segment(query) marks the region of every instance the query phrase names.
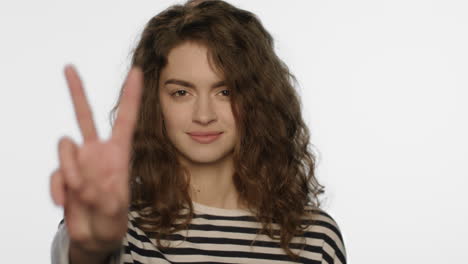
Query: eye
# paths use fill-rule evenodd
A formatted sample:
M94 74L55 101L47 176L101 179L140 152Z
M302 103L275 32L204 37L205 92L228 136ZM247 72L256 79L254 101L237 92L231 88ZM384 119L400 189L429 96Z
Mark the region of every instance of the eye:
M230 90L224 90L220 92L224 92L227 91L227 95L229 96L231 92ZM226 93L223 94L226 95Z
M179 90L175 91L173 94L172 92L172 96L181 97L182 95L182 97L188 92L185 90ZM226 92L228 93L224 93L224 95L229 96L230 96L230 90L224 90L220 92Z
M177 91L173 93L172 92L172 96L176 96L176 94L179 94L180 96L181 92L184 92L184 96L187 91L183 90L179 90ZM178 97L180 97L179 95Z

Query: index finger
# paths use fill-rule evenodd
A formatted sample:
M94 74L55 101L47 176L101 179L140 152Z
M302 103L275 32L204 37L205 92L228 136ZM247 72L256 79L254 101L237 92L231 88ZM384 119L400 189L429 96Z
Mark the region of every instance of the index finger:
M126 149L130 148L131 141L135 125L137 121L143 87L143 73L139 67L135 67L130 70L124 86L120 105L118 109L118 114L112 132L112 139L115 140Z
M97 139L97 134L92 115L92 112L90 108L83 88L82 83L75 69L72 65L67 65L64 70L65 76L68 84L72 99L78 123L81 130L84 141L92 141Z

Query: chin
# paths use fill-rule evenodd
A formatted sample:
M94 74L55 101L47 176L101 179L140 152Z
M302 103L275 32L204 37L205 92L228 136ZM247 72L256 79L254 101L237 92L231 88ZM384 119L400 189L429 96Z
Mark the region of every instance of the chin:
M183 152L181 154L183 158L184 159L190 163L203 165L201 164L215 164L221 162L232 155L232 150L230 151L227 149L223 151L224 150L204 149L198 149L196 150L181 151Z

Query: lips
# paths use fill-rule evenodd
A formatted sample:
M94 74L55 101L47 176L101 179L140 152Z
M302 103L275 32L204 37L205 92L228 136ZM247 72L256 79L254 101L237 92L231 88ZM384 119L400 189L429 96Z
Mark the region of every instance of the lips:
M203 144L207 144L212 142L219 138L222 133L222 132L220 133L197 133L199 134L203 134L203 136L198 135L194 133L188 133L192 139L198 142Z
M190 134L188 135L195 136L213 136L221 134L223 132L191 132L187 134Z

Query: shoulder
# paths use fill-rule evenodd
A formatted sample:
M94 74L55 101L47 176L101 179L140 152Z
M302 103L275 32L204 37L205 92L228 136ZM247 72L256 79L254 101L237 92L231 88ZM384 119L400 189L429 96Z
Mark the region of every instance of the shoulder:
M323 258L328 264L346 263L346 251L343 236L340 228L335 218L323 209L317 208L313 208L310 206L306 206L306 214L303 222L309 225L306 231L313 236L322 240Z

